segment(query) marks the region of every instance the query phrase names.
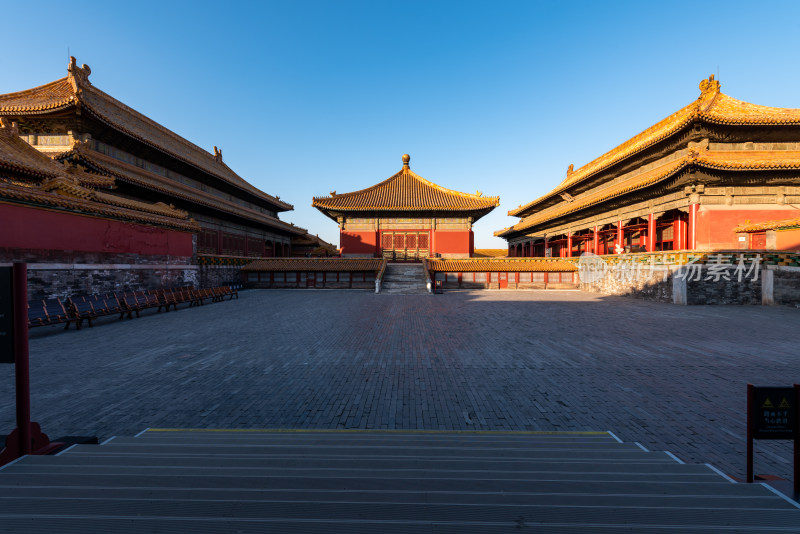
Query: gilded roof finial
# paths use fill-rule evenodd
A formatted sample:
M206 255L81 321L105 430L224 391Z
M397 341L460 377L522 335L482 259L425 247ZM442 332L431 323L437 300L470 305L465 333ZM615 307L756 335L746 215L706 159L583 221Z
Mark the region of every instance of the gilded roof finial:
M403 164L403 168L406 169L410 168L409 163L410 159L410 155L408 154L404 154L402 157Z

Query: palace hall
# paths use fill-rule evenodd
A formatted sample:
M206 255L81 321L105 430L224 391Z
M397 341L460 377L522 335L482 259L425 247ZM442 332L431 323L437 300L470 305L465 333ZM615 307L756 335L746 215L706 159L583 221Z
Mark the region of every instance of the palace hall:
M494 234L507 240L509 257L573 257L585 252L601 254L679 250L707 251L759 248L757 223L795 219L800 208L800 110L769 107L740 101L721 92L720 83L712 76L700 83L700 95L695 101L605 154L577 169L570 165L565 178L556 188L543 196L507 212L521 221ZM800 243L785 241L783 246L800 248ZM781 228L779 224L761 230Z
M122 103L94 86L90 80L91 69L86 65L78 66L73 56L69 63L67 76L35 88L0 96L0 115L18 132L20 137L41 153L81 173L112 181L116 197L174 208L192 219L193 237L188 256L199 254L250 257L291 256L291 240L306 237L307 231L279 219L279 213L294 209L292 205L251 185L223 162L222 151L217 147L210 153ZM14 219L23 233L24 251L4 232L0 240L0 247L6 262L39 250L42 257L57 254L48 243L48 237L64 229L53 225L46 234L40 231L41 211L14 207ZM73 256L51 260L97 263L119 263L120 259L95 256L122 246L122 235L111 233L105 246L100 248L79 242L73 247L58 247ZM11 208L5 202L0 204L0 212L7 214ZM84 253L96 254L88 260Z
M499 197L485 197L481 193L469 194L447 189L429 181L410 170L410 158L407 154L402 156L403 166L398 173L372 187L349 193L338 194L334 191L328 197L313 198L312 205L340 225L340 247L343 257L383 257L392 261L418 261L425 257L468 258L474 254L473 224L499 205Z

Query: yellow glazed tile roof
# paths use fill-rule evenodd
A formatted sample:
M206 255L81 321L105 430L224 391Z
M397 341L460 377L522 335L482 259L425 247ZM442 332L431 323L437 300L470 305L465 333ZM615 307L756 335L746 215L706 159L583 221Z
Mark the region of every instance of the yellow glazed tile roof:
M260 272L271 271L295 271L299 272L324 271L346 272L351 271L372 271L377 272L383 265L384 259L340 258L270 258L256 260L243 267L242 271L256 271Z
M234 186L274 205L280 211L292 210L293 206L254 187L223 163L220 150L212 154L115 99L92 85L88 78L91 72L88 66L77 67L75 58L71 56L67 77L29 90L0 95L0 115L12 116L19 115L39 115L69 108L80 108L115 129Z
M570 272L578 270L574 263L560 260L520 259L473 259L442 259L430 259L426 260L430 271L439 272Z
M774 230L800 228L800 217L796 217L794 218L768 221L760 223L745 223L734 228L734 232L739 233L743 233L760 232L768 230Z
M689 158L681 158L639 174L612 186L597 191L570 203L564 202L551 209L536 213L523 219L512 227L494 232L495 236L505 236L515 232L524 230L552 219L569 214L600 203L610 199L657 183L674 175L689 164Z
M71 151L58 155L59 158L75 156L79 160L96 169L119 179L145 188L164 193L191 203L206 206L238 216L275 228L299 235L305 234L307 230L287 223L277 218L243 206L192 187L169 179L141 168L116 159L78 144Z
M473 255L474 258L498 258L507 256L509 250L505 249L475 249Z
M553 190L540 198L507 212L510 216L518 216L541 202L565 191L570 187L599 172L657 143L696 121L718 124L743 125L800 125L800 109L775 108L747 103L730 97L720 92L720 83L712 76L707 80L703 80L700 84L701 95L693 102L615 148L576 170L568 169L566 179Z
M405 154L403 168L397 173L381 183L365 189L343 194L332 194L326 197L317 197L313 199L312 206L324 211L330 210L347 212L372 211L436 211L461 212L480 210L490 210L499 205L499 197L485 197L480 194L469 194L447 189L423 178L409 169L408 158Z
M765 170L793 170L800 169L800 151L787 151L783 150L763 151L722 150L718 151L689 149L683 157L641 173L636 174L617 184L597 190L570 203L564 202L551 209L541 211L525 218L511 227L495 232L496 236L506 236L511 234L603 202L610 199L641 189L675 176L688 166L711 169L723 169L732 171Z
M20 138L17 131L4 120L0 120L0 202L29 204L39 208L62 209L87 215L118 219L153 225L169 227L185 231L199 231L199 225L188 217L188 213L160 203L153 204L126 199L107 192L96 190L92 187L102 186L110 189L115 185L112 178L93 175L74 168L67 168L37 151Z

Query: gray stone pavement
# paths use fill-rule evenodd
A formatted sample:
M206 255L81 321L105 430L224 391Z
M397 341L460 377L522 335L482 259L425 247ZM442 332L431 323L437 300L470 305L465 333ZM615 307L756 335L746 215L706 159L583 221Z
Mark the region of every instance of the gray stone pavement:
M744 477L746 384L787 385L800 381L800 310L785 307L733 306L686 307L570 291L486 291L450 292L443 295L383 295L354 291L253 290L241 292L241 299L121 321L107 317L92 329L62 331L58 326L31 330L32 413L48 435L132 435L148 427L245 428L327 428L486 430L611 430L624 441L638 441L650 450L668 450L686 462L711 463L732 476ZM791 442L756 442L756 472L791 478ZM13 365L0 365L0 434L15 425Z

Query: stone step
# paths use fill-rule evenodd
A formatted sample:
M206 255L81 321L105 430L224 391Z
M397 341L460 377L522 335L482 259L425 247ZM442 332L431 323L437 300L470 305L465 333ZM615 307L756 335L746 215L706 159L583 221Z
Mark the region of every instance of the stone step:
M118 499L148 498L167 500L200 500L219 499L245 501L352 502L442 503L528 505L534 502L539 505L563 505L565 496L535 492L479 492L465 491L441 492L399 491L365 491L346 489L324 491L318 490L306 490L287 492L282 490L229 488L222 491L217 488L159 488L147 486L118 488L100 487L69 487L69 497L77 499L93 499L97 498ZM616 506L622 501L628 506L655 508L671 508L690 505L697 507L720 508L740 508L745 504L748 508L769 509L787 509L787 502L776 498L773 493L766 491L760 495L704 495L688 494L682 495L634 494L602 495L582 494L569 494L570 506ZM14 492L14 498L35 498L46 499L63 497L66 491L60 487L17 487Z
M800 510L760 484L735 484L707 466L680 464L666 453L645 451L635 444L620 443L608 433L556 434L493 433L275 432L186 432L148 431L134 438L118 437L102 445L76 445L58 456L29 456L0 469L0 532L217 532L221 531L298 533L423 532L471 533L524 531L585 533L638 532L797 532Z
M797 529L799 512L786 509L711 509L683 508L679 514L673 510L611 506L492 505L474 504L463 506L451 504L373 502L242 502L217 499L205 501L167 501L143 498L130 500L112 499L96 499L86 500L66 498L37 499L33 498L13 498L0 501L0 516L25 514L41 516L104 516L124 519L141 517L229 519L235 517L242 519L268 518L308 523L314 521L344 522L367 520L376 524L387 521L418 525L430 521L492 525L512 524L520 518L528 518L533 524L546 525L551 523L581 525L603 524L656 526L691 529L695 526L721 524L731 526L756 528L764 524ZM625 514L625 520L620 520L620 513Z

